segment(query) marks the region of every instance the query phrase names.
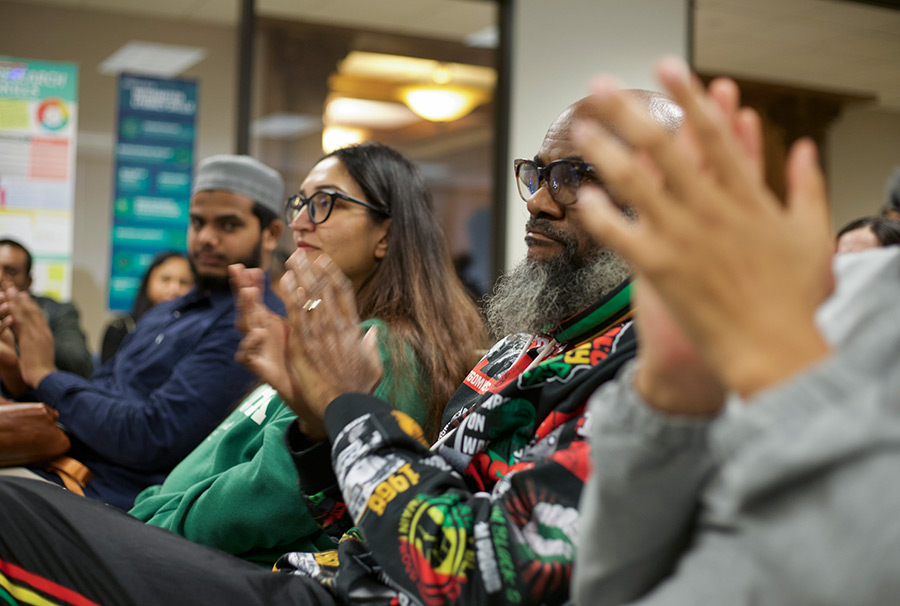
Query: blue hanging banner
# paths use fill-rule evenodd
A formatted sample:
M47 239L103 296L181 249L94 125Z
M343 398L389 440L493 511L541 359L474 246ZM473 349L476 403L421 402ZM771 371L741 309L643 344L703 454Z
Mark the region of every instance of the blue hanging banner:
M123 74L119 76L119 104L113 204L111 267L109 286L109 307L111 311L130 311L145 270L157 253L167 250L186 252L186 237L193 164L198 84L194 80L163 79Z

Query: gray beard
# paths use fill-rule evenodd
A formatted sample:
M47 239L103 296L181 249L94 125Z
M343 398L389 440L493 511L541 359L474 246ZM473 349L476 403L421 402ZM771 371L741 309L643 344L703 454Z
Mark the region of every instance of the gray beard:
M498 280L493 292L485 301L484 312L489 329L495 338L499 339L507 335L523 332L535 333L557 325L574 314L593 304L611 292L630 276L631 270L623 258L609 249L603 248L595 252L587 259L579 258L570 246L563 253L547 261L537 261L526 258Z

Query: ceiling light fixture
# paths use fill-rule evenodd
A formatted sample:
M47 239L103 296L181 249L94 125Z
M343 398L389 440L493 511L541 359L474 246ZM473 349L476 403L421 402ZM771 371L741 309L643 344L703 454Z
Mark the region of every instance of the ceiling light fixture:
M317 116L292 113L276 113L254 119L251 123L250 130L252 137L268 139L298 139L322 129L322 119Z
M463 40L466 45L470 47L481 48L491 48L496 49L499 45L499 29L496 25L492 25L466 35Z
M481 96L475 90L450 85L453 79L451 68L448 64L438 64L431 73L432 84L411 86L402 89L401 93L404 101L413 112L430 121L447 122L456 120L470 113L482 100Z
M328 154L338 149L364 142L366 133L362 130L349 128L338 126L326 126L322 134L322 146L324 154Z
M99 69L100 73L106 75L116 75L123 72L127 73L154 76L166 78L176 76L204 59L207 53L205 48L136 41L131 41L124 45L100 64Z
M489 67L426 59L357 51L352 51L339 64L338 71L341 78L347 79L344 88L334 90L344 95L360 94L359 84L356 89L349 85L355 77L361 82L376 80L386 82L388 87L393 87L391 97L402 102L417 115L431 121L451 121L459 119L474 110L477 106L490 100L496 80L496 71Z
M379 101L347 97L338 95L333 95L327 100L324 113L324 122L329 125L337 125L378 129L396 129L418 121L418 117L404 103Z
M403 99L409 108L418 115L430 121L446 122L456 120L470 113L480 102L480 98L472 92L465 89L441 86L417 86L404 89L402 93Z

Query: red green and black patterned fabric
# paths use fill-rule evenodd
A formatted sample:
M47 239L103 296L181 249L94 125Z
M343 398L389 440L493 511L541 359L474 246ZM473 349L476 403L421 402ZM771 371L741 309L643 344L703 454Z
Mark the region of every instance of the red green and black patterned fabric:
M418 425L386 403L361 393L341 396L328 407L325 420L331 437L331 466L321 459L328 454L321 446L308 448L301 433L290 430L288 437L309 506L331 534L342 536L337 550L315 554L292 553L282 557L275 568L314 578L334 591L340 602L350 604L561 604L568 599L569 581L578 539L578 501L590 467L590 447L587 442L585 407L588 397L636 354L636 344L629 306L630 284L625 284L598 303L543 335L514 335L498 343L473 370L452 399L444 418L449 421L435 450L427 448Z

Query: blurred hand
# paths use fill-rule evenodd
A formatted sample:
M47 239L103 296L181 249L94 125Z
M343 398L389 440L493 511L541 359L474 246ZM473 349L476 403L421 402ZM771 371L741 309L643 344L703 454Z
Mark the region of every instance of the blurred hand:
M354 290L348 279L324 253L311 263L302 251L297 251L289 258L281 284L287 298L288 320L291 330L289 337L290 366L296 397L291 407L297 414L300 427L310 438L323 440L327 437L323 422L325 410L332 400L345 393L371 393L382 378L383 370L374 328L361 337Z
M15 335L19 350L19 366L22 378L29 387L35 388L45 376L57 370L54 363L55 352L53 336L45 317L40 308L27 292L20 292L13 288L9 288L0 293L0 325L11 328Z
M826 355L829 349L813 323L814 310L834 286L830 268L832 244L824 181L812 141L802 140L793 146L787 163L788 193L785 205L767 188L762 177L758 122L752 112L737 109L736 86L721 80L707 93L681 62L665 60L657 72L664 87L685 112L685 124L675 137L663 130L634 101L616 90L609 80L599 79L592 90L602 113L635 148L630 149L595 125L585 123L577 136L585 158L593 163L611 191L634 206L641 219L635 224L627 222L605 194L597 188L586 188L578 198L590 203L593 212L584 214L584 223L596 238L629 258L641 280L648 282L719 379L745 397L789 376Z
M643 400L655 408L670 413L685 415L713 415L720 411L724 403L726 389L713 369L705 362L693 343L684 333L648 281L638 279L634 286L634 303L637 315L636 327L639 346L637 357L639 362L634 378L636 390Z

